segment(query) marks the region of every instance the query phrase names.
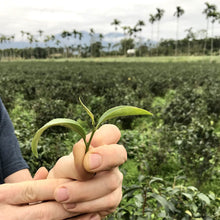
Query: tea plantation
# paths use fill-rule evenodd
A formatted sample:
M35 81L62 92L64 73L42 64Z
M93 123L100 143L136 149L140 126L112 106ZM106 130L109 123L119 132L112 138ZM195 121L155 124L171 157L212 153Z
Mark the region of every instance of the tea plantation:
M97 117L111 107L119 105L131 105L143 108L153 113L154 117L132 117L120 118L109 123L113 122L121 129L122 135L120 142L126 147L128 154L128 161L120 168L124 174L124 193L122 201L117 211L107 219L183 219L220 219L220 67L220 63L198 62L191 63L183 62L170 63L118 62L54 62L0 62L0 95L10 114L19 140L22 152L33 173L41 166L51 167L59 157L66 154L71 150L73 143L79 139L78 135L61 128L52 128L47 131L47 135L43 135L40 141L39 152L39 160L33 156L30 147L31 141L36 130L53 118L62 117L71 118L83 124L89 130L90 120L78 101L79 96Z

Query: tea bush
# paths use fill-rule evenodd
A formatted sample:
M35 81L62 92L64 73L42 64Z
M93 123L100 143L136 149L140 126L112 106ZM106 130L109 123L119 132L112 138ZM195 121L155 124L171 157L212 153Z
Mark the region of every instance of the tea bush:
M131 105L150 110L155 116L151 118L131 117L115 119L114 121L122 131L122 137L120 141L126 148L128 152L128 162L120 168L125 173L124 188L124 198L117 212L110 218L117 219L219 219L220 167L219 161L220 141L220 63L142 63L66 62L0 62L0 95L8 110L14 124L15 130L20 143L22 152L30 167L32 174L42 165L51 168L57 159L71 150L72 146L79 138L76 134L63 129L49 129L46 136L42 136L39 145L39 159L34 158L30 149L30 144L34 134L43 124L53 118L60 117L73 118L87 127L90 120L79 104L79 96L97 117L106 110L117 105ZM184 180L179 184L174 183L173 179L184 175Z

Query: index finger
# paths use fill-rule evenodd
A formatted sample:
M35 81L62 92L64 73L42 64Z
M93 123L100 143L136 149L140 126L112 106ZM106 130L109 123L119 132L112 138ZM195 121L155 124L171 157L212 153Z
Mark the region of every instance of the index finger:
M21 182L18 183L4 184L0 186L0 201L13 205L23 204L41 201L50 200L54 200L54 192L56 188L59 185L70 181L71 180L63 179L48 179L44 180L40 180Z
M104 145L116 144L120 139L121 135L120 131L117 126L110 124L104 124L96 131L91 142L91 145L94 147L96 147Z

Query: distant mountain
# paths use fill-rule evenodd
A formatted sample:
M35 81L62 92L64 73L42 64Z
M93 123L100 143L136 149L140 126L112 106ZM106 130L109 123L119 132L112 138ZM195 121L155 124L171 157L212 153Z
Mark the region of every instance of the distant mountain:
M76 45L82 44L80 45L90 45L91 40L94 41L94 42L99 40L99 33L95 33L93 37L91 39L91 35L90 37L89 32L83 31L82 31L82 39L80 40L77 38L72 37L68 39L63 39L61 36L61 34L56 34L55 36L56 40L58 40L60 41L62 46L67 45L65 46ZM103 34L102 45L105 47L107 47L110 42L112 45L118 42L122 39L124 35L121 33L111 32L104 35ZM22 48L26 48L30 47L30 43L26 40L20 41L16 41L17 40L7 43L0 44L0 49L11 48L17 48L21 49ZM45 46L53 47L57 47L56 43L51 41L46 44L42 42L34 43L32 43L31 47L47 47Z

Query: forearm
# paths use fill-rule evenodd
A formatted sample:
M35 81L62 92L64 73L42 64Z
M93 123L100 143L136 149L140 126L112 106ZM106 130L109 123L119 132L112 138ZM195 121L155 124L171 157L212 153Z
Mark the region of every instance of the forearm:
M25 181L32 180L32 177L28 169L24 169L20 170L10 175L4 179L5 183L13 183Z

